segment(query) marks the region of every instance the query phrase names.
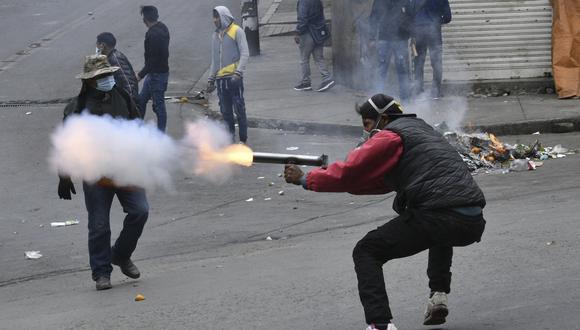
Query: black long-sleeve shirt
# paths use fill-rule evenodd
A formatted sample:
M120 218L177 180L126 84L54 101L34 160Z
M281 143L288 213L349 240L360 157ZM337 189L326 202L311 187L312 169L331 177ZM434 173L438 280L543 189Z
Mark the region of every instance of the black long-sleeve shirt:
M150 27L146 34L144 44L145 51L144 55L145 61L145 66L138 74L140 78L144 78L149 73L165 73L169 72L168 60L169 54L169 47L170 35L167 26L161 22L158 22Z

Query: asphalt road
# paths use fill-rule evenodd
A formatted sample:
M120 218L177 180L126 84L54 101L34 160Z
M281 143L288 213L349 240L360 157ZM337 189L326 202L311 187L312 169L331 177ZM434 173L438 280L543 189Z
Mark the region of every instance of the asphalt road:
M95 292L87 265L86 222L82 193L69 202L58 200L56 194L57 178L47 170L48 136L60 119L61 107L5 108L0 113L0 154L9 156L1 159L0 239L0 329L99 329L118 328L177 329L229 328L248 329L364 329L350 254L354 245L365 233L395 215L391 209L392 195L359 197L345 194L317 194L284 184L278 176L281 166L259 165L241 171L225 185L217 186L195 177L176 177L176 195L158 191L150 192L151 216L134 257L144 276L138 281L128 280L116 270L113 274L114 289L107 292ZM578 200L580 196L580 168L578 155L547 162L538 171L476 176L487 197L486 217L488 224L482 243L455 251L453 291L450 298L451 315L445 329L576 329L578 320L575 315L580 267L577 261ZM389 263L384 268L397 324L403 329L419 329L426 292L426 254L422 253L414 257ZM300 135L280 131L250 130L251 146L259 151L282 151L291 146L299 147L298 152L313 154L328 153L332 159L341 159L355 142L352 138ZM197 112L174 105L169 107L171 136L180 137L182 121L194 118ZM578 134L539 136L545 144L578 147ZM116 201L112 213L113 237L119 231L122 214ZM51 228L48 223L78 217L80 225L63 228ZM39 250L44 256L37 260L25 260L25 250ZM505 137L508 142L532 142L537 136ZM136 303L132 299L138 292L146 296L145 302Z
M96 293L88 267L86 216L81 189L71 202L57 199L57 177L48 170L49 135L62 119L62 105L32 106L22 107L0 107L0 283L0 329L312 329L365 329L364 320L356 289L351 252L358 238L395 215L391 209L392 195L363 197L344 194L316 194L282 182L280 165L259 165L241 170L226 184L218 186L196 177L175 176L176 193L170 194L160 190L148 192L152 213L134 257L144 276L138 280L128 280L115 268L112 279L114 289ZM580 157L576 155L548 161L537 171L476 176L489 201L485 213L488 223L482 243L455 251L449 321L443 329L578 329L580 317L576 314L580 297L580 265L577 260L578 206L580 195ZM27 2L8 0L0 2L0 69L0 100L44 100L75 95L79 85L74 76L81 68L83 55L93 52L95 35L107 29L118 36L120 49L128 55L137 69L142 63L142 39L145 32L135 1L71 1L58 0ZM209 64L210 8L219 1L175 1L152 2L159 5L162 19L172 30L171 89L184 91L190 83L199 79ZM427 291L425 252L413 257L388 263L384 268L395 320L400 329L420 329ZM274 130L250 130L250 145L256 151L285 152L287 147L299 147L298 153L325 154L338 161L356 142L351 137L302 135ZM200 116L198 111L172 104L168 106L170 136L181 137L183 122ZM544 144L579 148L579 134L540 135ZM116 201L111 212L113 237L120 231L122 212ZM50 222L78 218L80 225L51 229ZM537 136L501 137L510 142L532 142ZM39 250L44 256L37 260L25 260L26 250ZM132 300L136 294L143 294L147 300L137 303ZM234 9L238 1L227 2Z
M103 0L99 1L77 0L73 2L64 0L22 1L16 0L3 0L0 4L0 53L0 101L19 100L40 100L64 98L75 95L78 91L79 85L74 76L81 72L85 55L94 54L96 37L102 31L112 32L117 38L117 48L127 55L137 71L143 66L143 41L146 29L139 12L140 1ZM167 24L171 34L170 51L170 70L169 89L177 91L187 90L209 68L211 34L213 30L211 9L217 5L227 5L235 15L239 15L240 2L232 0L218 1L213 0L195 1L173 0L171 1L149 1L148 4L156 5L160 13L160 20Z

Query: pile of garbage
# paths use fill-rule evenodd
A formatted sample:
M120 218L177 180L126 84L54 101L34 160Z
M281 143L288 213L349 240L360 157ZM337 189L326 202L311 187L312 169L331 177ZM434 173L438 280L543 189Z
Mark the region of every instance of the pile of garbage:
M497 137L490 133L476 133L468 134L447 131L442 134L451 145L455 147L468 167L470 171L474 173L500 171L504 173L511 171L520 171L533 170L543 165L543 161L551 159L563 158L570 154L574 154L575 150L570 150L559 145L553 146L543 146L538 139L532 144L528 145L519 143L512 145L501 142Z

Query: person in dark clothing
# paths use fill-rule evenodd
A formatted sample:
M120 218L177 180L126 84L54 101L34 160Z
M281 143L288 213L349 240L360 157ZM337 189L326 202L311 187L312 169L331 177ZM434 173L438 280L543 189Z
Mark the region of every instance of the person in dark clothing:
M423 92L424 72L424 66L427 50L429 51L431 65L433 70L433 79L431 93L432 98L442 97L441 89L442 79L442 39L441 26L451 21L452 16L448 0L419 0L414 2L413 12L415 13L414 18L414 25L413 38L417 53L417 55L414 60L414 77L416 85L416 90L418 94Z
M167 88L169 73L169 68L168 63L170 34L167 26L158 20L159 17L157 8L153 6L141 6L141 12L144 24L148 27L144 43L145 54L144 52L145 63L144 67L138 74L139 81L144 79L143 85L139 95L140 103L139 107L143 117L145 116L147 103L151 98L152 102L152 107L157 117L157 125L160 131L165 132L166 128L167 118L165 103L165 92Z
M140 272L130 259L140 237L148 217L149 207L144 189L136 187L118 187L109 178L103 178L96 182L83 182L83 187L86 207L88 212L88 240L90 265L97 290L111 289L110 275L113 269L111 264L119 266L123 274L131 278L140 278ZM64 116L65 120L70 116L86 111L94 115L109 115L115 118L132 119L142 119L132 99L124 90L116 85L113 73L119 70L119 67L110 66L105 55L93 55L87 56L83 73L76 77L83 80L80 94L65 107ZM111 247L110 216L111 203L116 195L126 214L123 224L123 228L113 247ZM61 173L58 188L59 199L71 200L71 193L76 194L74 185L70 177Z
M323 81L315 91L322 92L334 87L335 82L327 66L323 55L324 49L324 41L331 36L326 28L326 24L322 2L319 0L299 0L297 3L297 21L295 41L299 46L300 54L300 61L302 72L302 77L300 83L294 87L294 90L301 91L307 91L312 90L311 80L310 57L312 56L319 69ZM321 39L317 40L319 36Z
M318 168L305 175L297 165L287 165L284 173L286 181L317 192L346 192L363 195L396 192L393 208L399 215L385 224L370 232L356 244L353 254L360 298L364 309L368 330L395 330L384 281L382 265L390 260L410 256L429 249L429 260L427 270L429 281L430 293L424 319L424 325L443 324L448 313L446 296L450 291L452 254L454 246L464 246L480 241L485 225L482 211L486 203L483 194L456 150L437 131L413 114L403 114L401 106L391 97L378 93L358 107L357 111L362 117L366 141L350 153L345 161L333 163L326 168Z
M127 57L120 51L116 49L116 38L111 32L102 32L97 37L96 46L100 54L106 55L110 65L120 67L120 69L113 73L115 79L116 85L120 87L133 97L134 102L138 105L138 96L139 94L137 77L131 64Z
M410 96L409 67L409 54L408 41L410 37L412 25L412 14L409 0L375 0L372 7L371 14L369 18L370 32L370 48L377 48L378 56L378 88L381 92L386 90L386 81L391 58L393 55L398 77L399 89L399 95L402 101L406 101Z

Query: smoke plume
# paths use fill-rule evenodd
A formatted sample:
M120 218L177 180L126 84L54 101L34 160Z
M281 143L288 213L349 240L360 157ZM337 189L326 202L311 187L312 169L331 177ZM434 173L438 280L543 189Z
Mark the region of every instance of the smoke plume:
M53 147L49 157L50 168L56 173L92 183L96 182L103 178L109 178L118 186L137 186L149 189L160 187L170 191L174 190L172 176L177 170L183 170L187 173L203 176L212 182L219 183L225 182L234 172L235 165L221 163L217 161L206 160L201 156L200 152L213 152L228 145L231 139L224 127L208 120L203 120L186 124L186 135L179 143L160 131L154 124L116 119L109 116L96 116L85 113L70 117L55 130L51 137Z

